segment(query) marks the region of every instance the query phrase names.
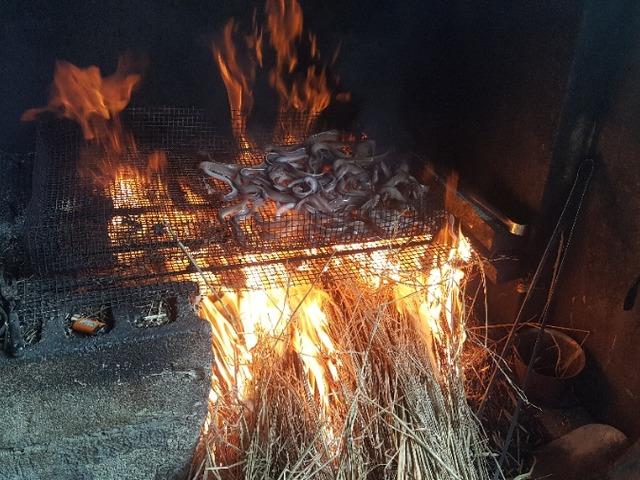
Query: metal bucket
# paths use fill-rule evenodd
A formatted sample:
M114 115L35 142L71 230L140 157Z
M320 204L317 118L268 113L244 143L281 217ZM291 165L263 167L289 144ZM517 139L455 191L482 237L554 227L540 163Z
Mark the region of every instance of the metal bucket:
M577 342L567 335L557 330L547 328L541 336L535 360L530 372L526 387L524 391L530 401L534 403L551 407L566 407L575 403L573 392L575 378L581 373L585 366L585 355L583 350ZM539 328L535 327L522 328L517 334L514 345L515 357L515 371L520 385L522 385L530 362Z

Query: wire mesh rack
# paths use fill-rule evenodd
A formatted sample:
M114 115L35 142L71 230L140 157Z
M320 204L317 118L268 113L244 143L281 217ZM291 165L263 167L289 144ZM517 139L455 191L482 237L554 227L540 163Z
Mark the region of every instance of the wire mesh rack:
M76 294L91 302L126 301L149 292L150 288L183 292L194 291L198 283L227 288L266 288L349 277L375 267L376 252L403 252L397 263L407 271L418 269L427 249L439 247L431 242L442 220L440 194L433 192L422 203L402 212L387 210L379 212L374 226L335 227L348 224L347 218L308 213L288 215L277 219L266 208L239 222L220 221L221 202L211 195L211 187L198 168L202 151L222 162L235 162L248 150L239 148L233 137L212 127L202 112L193 108L158 108L154 109L129 109L123 116L123 122L136 140L137 148L124 154L109 165L114 174L110 182L102 184L90 181L87 174L99 168L105 157L84 147L78 130L71 122L57 121L42 124L37 139L32 199L27 211L26 230L27 247L34 270L43 278L56 279L35 284L25 294L27 299L41 297L45 291L67 303ZM274 130L252 133L253 144L249 154L259 156L262 146L275 140L280 143L292 143L315 131L318 123L307 118L286 118L279 116ZM157 150L166 154L167 165L161 174L143 175L150 155ZM24 309L43 311L28 299ZM284 139L280 132L286 128L297 133Z

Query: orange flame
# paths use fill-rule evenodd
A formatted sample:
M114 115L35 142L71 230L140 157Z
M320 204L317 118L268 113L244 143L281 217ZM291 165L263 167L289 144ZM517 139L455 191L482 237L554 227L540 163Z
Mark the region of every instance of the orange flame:
M214 55L227 91L229 106L231 112L232 126L234 133L244 136L246 132L246 118L250 113L253 107L253 96L252 87L255 77L255 63L252 58L248 57L247 66L241 67L233 37L236 27L234 21L230 20L224 27L222 41L219 46L214 46ZM260 52L261 39L256 35L252 41L253 52Z
M252 52L255 57L256 61L261 68L263 65L263 37L261 28L258 27L257 20L257 12L254 8L252 22L253 29L251 33L246 37L246 41L248 49Z
M155 151L149 155L147 169L142 170L130 164L122 163L114 165L112 169L105 166L105 171L100 175L96 176L95 180L107 191L113 202L115 208L130 208L153 207L163 200L166 195L166 186L159 178L153 176L162 172L166 166L167 160L165 153L160 151Z
M147 171L148 175L162 173L166 168L168 163L166 154L161 151L153 151L148 158Z
M233 323L234 319L228 317L227 312L237 312L237 296L232 293L227 293L221 299L216 301L209 297L204 297L200 303L200 315L210 321L212 334L212 344L214 352L214 360L215 374L212 378L214 397L218 397L229 391L234 392L239 399L244 399L247 386L252 377L250 369L251 354L242 341Z
M289 292L289 301L297 310L293 333L293 349L299 356L311 391L319 400L321 406L325 412L329 412L330 402L331 383L339 382L339 361L335 356L336 348L328 332L330 317L327 310L327 306L330 301L330 296L321 289L307 286L295 289Z
M304 286L287 291L283 289L257 290L239 293L227 292L222 295L221 300L215 301L206 296L200 309L201 316L210 322L216 358L216 373L218 377L214 383L215 396L219 398L229 392L234 392L239 400L247 400L248 386L253 377L251 370L253 351L260 341L267 342L275 352L282 356L287 348L299 355L310 390L324 409L328 409L330 402L331 381L338 381L338 362L333 359L336 349L328 333L329 317L325 307L329 297L324 291Z
M301 7L297 0L266 0L265 10L267 17L267 25L270 35L270 42L276 53L276 67L279 72L293 73L298 61L296 49L296 43L302 34L303 28L303 15Z
M246 134L246 120L252 109L254 100L252 90L258 67L263 68L263 30L268 32L270 46L274 52L275 61L269 72L269 83L280 99L279 115L274 141L278 143L300 140L304 133L297 129L307 130L317 115L329 107L332 97L326 68L320 64L320 56L316 36L310 33L303 37L303 12L298 0L267 0L265 7L265 27L258 28L255 10L253 17L253 31L245 37L247 51L239 49L233 39L237 34L237 26L232 19L224 26L221 44L214 46L214 56L227 91L233 129L241 149L253 148ZM295 121L286 118L286 114L293 111L301 113L304 117ZM344 100L348 98L348 94L341 93L335 97ZM306 49L302 62L299 57L299 50Z
M143 172L136 167L123 162L125 154L134 155L138 153L136 144L132 135L123 128L119 115L129 104L133 91L140 84L141 74L133 73L134 63L130 56L121 56L118 61L116 72L104 78L97 66L81 68L64 61L57 61L48 106L28 110L22 116L22 120L27 121L34 120L39 114L48 111L60 117L70 119L79 124L83 136L87 143L79 154L84 161L80 164L79 171L81 178L87 179L100 187L108 189L114 182L123 186L121 182L136 181L146 184L145 176L160 173L166 165L166 156L160 152L154 152L149 156L147 171Z
M214 398L220 398L232 391L246 404L251 404L251 399L247 397L253 377L253 355L258 345L267 345L282 358L288 353L295 354L300 361L304 380L321 410L331 418L333 399L341 378L340 346L331 334L330 327L335 306L330 291L308 285L268 290L261 282L266 272L256 265L243 268L247 278L248 291L239 293L225 293L221 301L213 302L209 299L201 309L201 316L211 323L216 359L216 370L221 372L214 383ZM412 275L411 279L406 279L406 272L388 250L380 250L340 259L344 262L353 262L356 269L364 273L357 280L365 288L377 289L383 284L390 285L398 312L406 319L419 336L430 358L435 376L439 377L445 365L455 365L455 358L464 339L464 305L462 293L464 273L463 267L471 258L471 248L465 237L460 234L448 253L431 257L432 266L426 272ZM287 276L285 266L270 270L269 275ZM254 258L247 255L246 262L253 262Z
M305 73L293 75L299 63L297 51L299 42L303 31L303 12L297 0L267 0L265 9L270 42L276 53L276 63L269 76L271 86L278 92L281 103L281 110L287 110L291 108L314 115L320 113L328 107L331 99L331 92L328 86L325 70L314 65L307 66ZM319 57L316 38L313 34L309 34L309 56L312 61L317 61Z
M459 233L455 245L451 247L446 258L435 255L432 259L432 267L427 274L421 273L411 282L400 282L394 286L394 295L398 311L409 318L427 346L434 372L438 373L442 366L442 354L449 365L454 364L454 359L465 339L464 323L459 320L464 314L464 305L461 294L462 284L465 275L461 266L469 262L471 258L471 247L466 237Z
M124 56L119 59L116 72L108 77L102 77L100 69L95 66L80 68L68 62L62 61L57 62L49 101L46 107L27 110L22 116L23 121L32 121L42 112L49 111L59 116L76 121L81 127L84 138L100 145L108 151L121 152L124 146L125 139L118 115L128 105L134 88L140 83L141 75L130 73L131 60Z

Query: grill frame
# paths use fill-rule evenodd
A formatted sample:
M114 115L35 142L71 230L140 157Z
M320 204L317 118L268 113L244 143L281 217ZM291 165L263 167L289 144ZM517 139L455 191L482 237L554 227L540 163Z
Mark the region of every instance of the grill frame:
M126 161L142 169L149 153L160 149L168 155L168 169L162 176L166 189L146 188L152 206L133 209L119 208L103 190L80 176L78 164L100 158L80 155L83 143L78 127L70 121L53 120L40 123L37 136L32 198L27 210L25 226L27 248L34 269L42 279L25 286L24 312L31 317L47 313L46 303L51 303L50 314L69 309L74 297L83 296L83 302L95 305L120 302L133 302L148 295L193 293L204 279L194 279L196 269L205 275L207 284L219 288L245 289L260 283L266 287L283 287L283 271L288 285L347 278L363 272L355 271L352 262L335 259L387 249L405 252L400 260L401 270L409 276L412 270L423 268L415 255L427 257L441 254L442 247L432 241L443 222L442 192L432 189L423 205L416 205L408 216L388 211L389 219L377 223L390 226L383 233L378 229L333 233L326 231L327 216L307 214L275 221L263 218L261 223L253 219L238 224L246 236L240 242L237 228L216 218L220 203L207 194L204 177L197 169L197 151L206 151L218 161L231 162L247 151L238 148L230 132L215 127L198 108L159 107L129 109L123 112L123 124L131 131L139 146L138 153L130 155ZM260 149L276 138L283 125L294 128L296 135L289 137L290 143L322 130L322 121L302 116L286 117L279 115L274 130L255 129L249 133L258 148L248 153L259 155ZM131 227L114 249L109 234L114 218ZM261 282L247 282L247 267L256 272ZM184 254L187 249L198 267ZM391 244L375 243L382 239ZM185 183L192 194L185 193Z

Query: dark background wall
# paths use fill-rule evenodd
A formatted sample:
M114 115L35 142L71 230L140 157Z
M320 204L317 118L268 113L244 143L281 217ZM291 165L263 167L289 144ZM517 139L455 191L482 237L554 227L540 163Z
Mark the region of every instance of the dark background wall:
M419 152L428 159L460 170L462 182L483 194L508 213L534 223L540 210L559 119L562 113L584 6L582 1L399 1L324 2L303 0L306 24L319 35L321 50L329 54L341 43L341 54L335 68L346 90L353 92L353 113L356 123L409 130ZM133 104L201 106L226 123L226 95L209 50L211 40L230 17L248 18L253 3L248 1L50 1L2 1L0 44L0 149L26 152L33 148L33 127L18 122L25 109L45 104L56 58L85 66L96 63L106 74L114 70L118 54L129 49L148 55L149 65L142 88L134 95ZM640 37L636 35L630 54L625 54L626 74L615 86L616 101L606 120L601 138L602 163L598 167L560 291L552 323L591 330L586 346L591 363L581 396L595 415L633 435L640 435L640 421L637 411L640 387L638 335L640 331L639 307L624 313L620 307L626 290L640 272L638 233L640 170L636 158L640 150ZM512 310L494 304L495 320L511 320ZM495 289L495 298L513 299L513 285ZM640 33L640 15L636 11L629 19ZM15 181L4 174L3 182Z
M133 103L192 105L205 106L212 102L223 102L225 97L210 54L208 35L220 29L225 20L242 11L238 2L190 1L82 1L70 0L61 2L42 1L4 1L0 7L2 23L0 85L4 107L0 119L0 146L22 148L32 137L32 131L19 122L20 114L27 108L45 104L54 69L55 59L67 60L80 66L98 65L106 76L114 71L118 55L128 50L146 55L150 65L141 88L133 98Z
M452 131L452 141L444 153L460 172L462 180L472 184L475 190L514 218L521 218L528 224L538 212L544 188L556 130L569 77L582 10L582 2L574 1L542 2L517 1L513 2L457 2L452 32L451 79L451 103L454 107Z
M20 114L29 107L45 105L56 59L64 59L80 66L98 65L106 75L114 70L118 55L128 50L148 56L148 66L142 86L133 96L133 105L195 105L206 109L222 122L227 123L226 94L209 48L227 20L234 17L249 24L253 7L263 10L263 3L245 0L231 1L123 0L95 1L7 0L0 5L0 97L3 101L3 109L0 113L0 148L11 150L30 148L33 130L19 122ZM435 105L443 95L437 94L447 83L442 44L447 38L442 32L448 28L449 7L446 1L424 2L413 0L401 2L366 1L362 2L325 2L314 0L302 3L305 14L305 26L318 34L320 49L328 59L340 45L341 53L333 71L341 77L346 89L354 92L354 114L358 123L386 123L393 126L425 125L425 118L440 110ZM256 104L273 102L274 94L259 90Z
M586 198L583 216L578 226L573 246L559 291L554 317L555 323L590 332L585 343L589 364L580 389L580 395L595 415L610 422L636 439L640 434L640 297L631 311L622 310L625 296L640 274L640 6L636 4L619 28L632 32L628 39L626 52L619 52L621 71L611 88L612 102L603 124L599 144L600 159L595 170L591 189Z

